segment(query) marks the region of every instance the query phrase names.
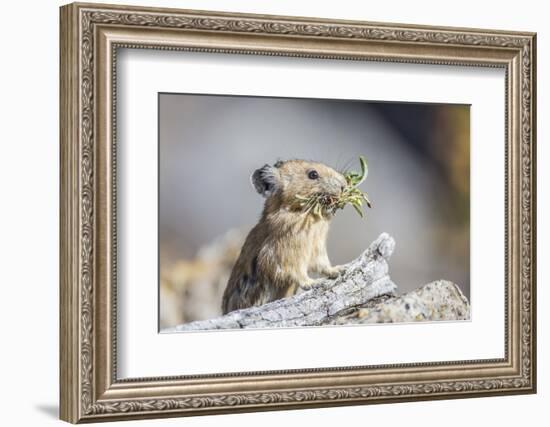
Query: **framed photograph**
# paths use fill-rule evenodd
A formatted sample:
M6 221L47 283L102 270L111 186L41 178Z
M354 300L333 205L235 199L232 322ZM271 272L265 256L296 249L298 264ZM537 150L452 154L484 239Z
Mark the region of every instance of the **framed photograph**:
M73 423L85 422L528 393L536 392L536 163L535 126L536 38L534 33L389 24L76 3L61 7L61 46L60 119L61 151L60 418Z

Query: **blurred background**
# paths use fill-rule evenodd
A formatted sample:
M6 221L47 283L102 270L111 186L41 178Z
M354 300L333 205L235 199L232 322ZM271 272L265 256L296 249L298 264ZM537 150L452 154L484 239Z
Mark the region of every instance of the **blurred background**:
M468 105L392 103L340 100L274 98L235 96L159 94L159 235L160 285L159 320L161 329L185 322L213 317L220 314L221 295L246 234L259 219L264 200L253 188L249 179L254 170L266 163L295 158L320 161L335 168L359 170L358 157L363 154L368 159L369 175L360 188L368 193L373 206L362 220L350 206L339 212L332 221L328 242L329 257L334 265L348 262L357 257L383 231L395 237L396 249L390 261L390 274L402 294L434 280L445 279L455 282L470 298L469 246L470 110Z

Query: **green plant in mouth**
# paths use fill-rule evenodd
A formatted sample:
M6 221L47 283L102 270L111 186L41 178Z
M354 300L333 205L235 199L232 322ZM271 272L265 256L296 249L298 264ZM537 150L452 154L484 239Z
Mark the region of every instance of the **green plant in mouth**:
M361 183L366 179L368 172L367 162L364 156L359 157L361 172L350 171L344 174L347 184L345 188L339 196L334 196L323 193L317 193L309 197L296 196L300 206L306 214L310 212L317 216L321 217L324 211L333 214L338 210L344 208L348 203L352 206L362 218L363 216L363 203L366 203L367 207L371 208L371 204L367 194L358 188Z

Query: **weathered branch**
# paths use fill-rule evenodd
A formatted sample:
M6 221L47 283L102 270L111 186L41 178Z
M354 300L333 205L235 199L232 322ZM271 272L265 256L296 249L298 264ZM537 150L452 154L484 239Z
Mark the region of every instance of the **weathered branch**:
M286 327L307 326L327 324L333 319L355 308L362 306L374 298L384 295L394 295L397 286L390 280L388 273L388 260L392 253L395 245L394 239L383 232L361 256L347 265L344 273L335 279L320 279L316 285L311 289L288 298L280 299L264 305L235 311L220 317L206 320L187 323L163 330L163 332L171 332L218 329Z
M264 305L235 311L220 317L201 321L195 321L164 330L162 332L176 332L221 329L263 328L355 324L470 319L470 303L455 284L441 280L433 282L401 296L396 296L396 285L391 281L388 271L388 260L394 249L395 243L393 238L383 232L360 257L345 266L344 273L335 279L320 279L313 288L288 298L280 299Z

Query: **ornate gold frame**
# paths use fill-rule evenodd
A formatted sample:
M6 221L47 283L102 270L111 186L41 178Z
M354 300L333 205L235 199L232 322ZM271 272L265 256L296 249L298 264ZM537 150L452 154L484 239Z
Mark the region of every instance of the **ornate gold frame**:
M60 133L61 137L60 346L61 419L72 422L159 417L435 399L535 392L536 376L535 303L536 258L535 109L535 33L526 33L344 21L90 4L73 4L61 7L61 34ZM117 380L115 320L116 312L116 245L115 128L116 76L114 69L118 47L144 48L358 60L502 67L506 72L506 108L506 268L506 325L505 355L503 359L365 367L302 370L165 378Z

